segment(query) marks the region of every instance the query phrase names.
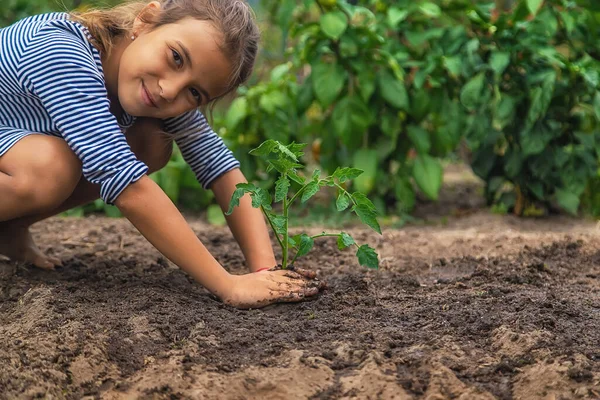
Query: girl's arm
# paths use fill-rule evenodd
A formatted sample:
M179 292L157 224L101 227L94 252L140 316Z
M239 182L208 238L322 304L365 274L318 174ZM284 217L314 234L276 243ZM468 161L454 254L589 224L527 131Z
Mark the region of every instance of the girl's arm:
M214 258L196 236L176 207L158 185L145 174L141 179L131 184L117 197L115 204L149 242L153 245L164 255L227 304L241 308L255 308L278 302L296 302L317 294L324 287L324 283L316 280L314 272L304 271L300 274L292 271L268 271L256 274L230 275Z
M127 187L116 200L115 204L123 214L140 232L144 237L166 257L189 274L197 281L218 297L223 298L229 293L231 286L231 276L217 261L200 241L185 220L177 208L157 184L147 176L143 177Z
M246 195L241 198L239 207L235 207L233 213L226 217L227 222L244 255L248 268L253 272L263 268L271 268L277 264L274 254L264 217L260 209L252 207L250 195ZM246 183L247 181L240 169L237 168L222 175L211 184L211 188L215 195L218 203L224 213L228 210L230 201L238 183Z

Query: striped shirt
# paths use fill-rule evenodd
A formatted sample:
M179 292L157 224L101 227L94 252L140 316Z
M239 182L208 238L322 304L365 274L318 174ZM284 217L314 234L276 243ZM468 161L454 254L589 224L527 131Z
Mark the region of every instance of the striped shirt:
M124 130L135 123L135 117L125 113L118 119L109 111L110 103L106 89L100 53L90 42L91 36L84 26L68 19L68 13L49 13L26 18L0 30L0 157L20 139L32 133L42 133L63 138L82 162L84 178L101 186L101 198L111 205L124 189L148 172L148 167L135 156L126 141ZM211 128L200 111L194 110L176 117L163 120L166 133L172 136L202 186L207 189L218 176L239 166L239 162Z

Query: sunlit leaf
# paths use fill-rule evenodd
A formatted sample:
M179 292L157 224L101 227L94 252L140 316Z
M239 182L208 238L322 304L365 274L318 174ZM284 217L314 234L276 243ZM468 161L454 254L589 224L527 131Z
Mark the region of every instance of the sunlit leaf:
M320 26L322 31L330 38L335 40L339 39L346 29L348 25L348 20L346 16L343 12L339 11L333 11L321 15L320 20Z

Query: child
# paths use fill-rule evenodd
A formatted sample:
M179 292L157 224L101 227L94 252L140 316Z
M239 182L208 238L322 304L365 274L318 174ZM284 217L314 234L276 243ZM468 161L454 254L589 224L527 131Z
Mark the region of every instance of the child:
M158 250L226 303L241 308L256 308L276 302L298 301L317 294L322 287L313 272L270 270L276 263L265 222L259 210L252 208L247 195L228 219L228 223L245 256L252 274L230 275L209 253L165 194L147 175L163 167L168 160L174 139L202 185L213 190L222 209L226 210L236 184L245 181L237 162L197 109L227 94L246 81L251 73L257 51L258 32L250 7L241 0L163 0L149 2L130 2L108 10L79 13L52 13L26 18L0 31L0 253L13 259L27 261L40 268L52 268L61 261L46 256L35 246L28 227L38 221L100 197L109 204L114 204Z

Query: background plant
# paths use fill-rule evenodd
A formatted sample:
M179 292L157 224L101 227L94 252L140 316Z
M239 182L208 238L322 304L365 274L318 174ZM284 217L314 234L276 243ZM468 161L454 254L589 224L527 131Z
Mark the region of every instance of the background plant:
M589 1L548 0L496 1L360 1L354 6L342 0L267 2L276 23L291 25L287 63L260 90L243 92L227 115L226 134L233 142L238 132L252 132L246 145L253 146L273 132L288 138L312 143L312 160L329 172L337 166L349 164L366 172L353 182L354 188L372 196L381 211L407 211L414 207L416 188L433 200L438 196L442 178L440 158L452 153L464 136L473 153L469 159L475 172L486 181L486 198L499 209L510 210L519 215L541 215L554 204L574 214L582 203L591 211L597 210L598 150L597 142L600 99L596 100L598 79L598 6Z
M372 268L378 268L379 263L377 253L369 246L365 244L359 246L347 232L334 233L325 232L310 236L304 233L289 236L290 215L289 211L295 201L299 200L304 203L314 196L323 186L335 187L338 193L336 203L338 211L344 211L349 207L363 222L381 235L381 230L376 218L377 213L373 204L365 195L359 192L350 193L346 190L344 183L361 175L363 171L353 168L337 168L332 175L322 178L320 170L314 170L311 178L307 179L297 171L304 166L298 162L305 144L294 144L284 145L274 140L267 140L255 149L251 150L250 154L263 157L268 165L268 171L276 170L278 177L275 184L274 196L264 189L251 183L238 184L232 196L227 214L231 214L245 193L250 193L253 207L261 209L273 231L282 251L282 269L294 264L298 257L308 254L314 245L314 239L322 237L337 237L337 245L340 250L353 245L357 248L356 255L360 264ZM281 202L281 213L279 214L273 209L273 198L275 203ZM289 195L292 182L300 186L293 194ZM296 250L293 259L289 261L290 250Z
M551 0L544 1L522 1L507 13L501 13L482 7L475 8L469 16L474 37L472 46L464 47L461 55L463 78L468 79L461 92L461 101L469 111L467 137L473 150L473 170L486 181L486 194L490 202L501 203L518 214L538 215L554 204L574 214L578 211L581 199L587 196L587 203L593 213L599 199L593 197L594 183L598 177L598 158L600 154L600 94L599 89L600 71L597 14L571 1Z

